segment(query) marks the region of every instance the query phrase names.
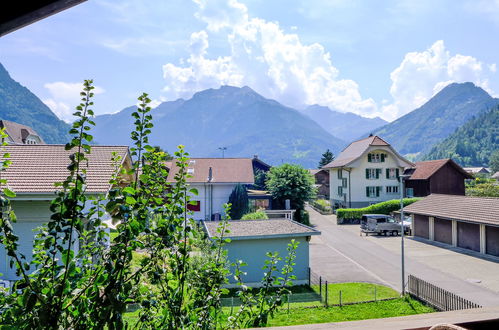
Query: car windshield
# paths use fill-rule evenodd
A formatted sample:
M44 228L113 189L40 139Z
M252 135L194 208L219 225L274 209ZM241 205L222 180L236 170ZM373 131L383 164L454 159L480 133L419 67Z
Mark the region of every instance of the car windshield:
M387 217L387 222L390 223L395 223L396 222L394 218L392 217Z

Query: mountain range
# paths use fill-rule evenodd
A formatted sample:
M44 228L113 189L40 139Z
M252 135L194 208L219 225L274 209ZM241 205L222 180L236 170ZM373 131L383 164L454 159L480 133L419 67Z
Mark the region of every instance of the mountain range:
M401 153L413 159L429 159L451 157L466 166L476 166L487 165L490 152L498 148L498 99L492 98L487 92L471 83L453 83L443 89L422 106L390 123L378 118L367 118L351 113L341 113L319 105L310 106L300 111L285 106L274 100L265 98L248 87L223 86L218 89L208 89L194 94L192 98L162 103L152 111L154 127L150 140L150 144L157 145L170 152L174 151L179 144L183 144L192 157L220 157L224 147L226 157L250 157L257 155L266 162L275 165L285 162L297 163L309 168L315 168L324 152L329 148L336 156L346 144L370 133L378 135L389 142ZM0 119L6 119L33 127L47 143L64 143L68 141L69 125L61 120L35 95L10 77L4 67L0 63ZM96 126L92 133L97 144L131 144L130 133L133 128L132 113L137 106L131 106L113 114L100 115L95 118Z
M445 87L422 106L414 110L392 122L373 131L372 133L380 136L394 146L400 153L415 159L421 159L435 145L443 140L473 117L477 116L499 104L499 100L491 97L487 92L471 83L452 83Z
M322 153L329 149L337 154L346 143L328 133L315 122L294 109L285 106L273 100L265 98L248 87L223 86L218 89L210 89L195 93L191 99L165 102L152 110L154 127L150 139L151 144L160 146L170 152L174 151L177 145L183 144L192 157L222 157L221 148L226 147L225 157L251 157L256 154L264 161L274 165L284 162L297 163L310 168L316 168ZM129 136L133 122L130 115L136 107L129 107L115 114L102 115L95 118L96 128L93 132L95 139L98 143L113 144L125 144L131 142Z
M306 107L302 112L318 123L323 128L329 133L346 141L352 141L359 137L363 133L368 133L388 123L388 122L378 117L370 118L365 117L349 112L345 113L332 110L329 107L316 105Z
M0 119L8 120L32 127L44 139L46 143L56 144L66 143L69 139L68 133L70 126L66 123L58 118L40 99L27 88L12 79L6 69L0 63Z

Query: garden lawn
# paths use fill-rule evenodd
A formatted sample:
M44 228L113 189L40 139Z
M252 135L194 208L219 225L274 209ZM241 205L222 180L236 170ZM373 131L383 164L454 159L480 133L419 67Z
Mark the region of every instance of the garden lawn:
M336 306L332 307L296 308L290 309L289 314L285 308L277 313L274 318L270 320L268 326L302 325L306 324L347 321L404 316L417 314L435 312L433 308L424 305L418 301L408 297L390 300L342 306L343 307Z
M396 298L400 296L398 292L388 287L382 285L370 283L333 283L328 285L328 304L340 304L340 290L341 292L342 303L348 303L369 301L386 299L391 298ZM319 285L312 285L312 289L319 294ZM325 297L325 286L323 282L322 288L323 292L322 293Z

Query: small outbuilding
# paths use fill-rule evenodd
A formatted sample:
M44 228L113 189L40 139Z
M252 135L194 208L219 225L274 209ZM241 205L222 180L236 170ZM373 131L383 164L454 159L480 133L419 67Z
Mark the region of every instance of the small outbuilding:
M485 254L499 257L499 198L492 198L437 194L433 194L406 207L404 211L412 215L412 231L414 236L420 238L470 250Z
M293 274L297 277L293 282L294 285L308 284L309 274L309 242L312 235L320 235L320 232L312 228L291 220L283 219L271 220L247 220L229 221L228 230L231 232L224 236L232 241L224 246L228 252L228 261L233 262L241 260L248 264L243 270L247 274L242 276L245 284L251 286L258 286L265 272L262 268L265 264L266 256L266 252L278 252L282 260L277 266L280 270L285 263L285 258L288 254L287 249L288 245L293 239L299 243L296 252L296 256ZM218 222L204 221L204 227L209 238L217 237L220 234L217 232ZM236 282L232 276L229 279L229 285L234 285Z

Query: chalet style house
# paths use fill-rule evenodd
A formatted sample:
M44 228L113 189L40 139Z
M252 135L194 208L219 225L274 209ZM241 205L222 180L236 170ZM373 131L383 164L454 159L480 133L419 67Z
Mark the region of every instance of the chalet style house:
M331 204L336 208L342 207L355 208L364 207L376 203L400 197L398 176L403 172L405 168L410 168L416 165L397 153L391 145L377 136L369 136L369 137L350 143L338 156L335 160L322 168L330 171L330 196Z
M30 145L35 144L46 144L43 140L34 129L28 126L24 125L14 122L6 120L0 120L0 129L5 129L5 133L8 135L7 140L7 144L17 144L15 145L28 144Z
M404 175L411 175L405 181L406 195L409 197L422 197L434 194L465 195L465 179L473 179L473 176L451 159L434 160L417 162L415 168L406 169Z
M17 221L13 225L14 232L19 236L18 251L26 256L28 263L32 256L33 244L36 229L48 222L52 214L50 210L51 201L56 196L55 192L60 189L53 184L64 181L69 173L67 168L70 163L69 157L73 151L65 150L65 145L10 145L2 147L2 153L10 153L11 165L2 174L2 179L7 179L7 185L17 196L11 199L12 208L17 217ZM114 151L123 159L121 165L125 168L131 168L132 160L127 146L92 146L91 154L87 155L88 160L81 165L86 171L86 194L90 196L106 196L112 187L109 182L114 175L116 166L112 160ZM12 281L17 279L16 268L9 268L9 258L4 248L0 243L0 280ZM76 240L74 246L76 252L78 249L78 240ZM126 181L131 181L131 177L122 178Z
M198 195L190 194L193 205L188 206L189 210L193 211L193 219L198 220L219 220L224 213L224 204L228 202L230 194L237 184L250 185L254 184L253 160L250 158L190 158L188 166L187 173L192 176L186 179L190 189L194 188L198 190ZM177 174L179 169L174 160L166 166L171 168L168 175L167 181L174 182L175 175Z

